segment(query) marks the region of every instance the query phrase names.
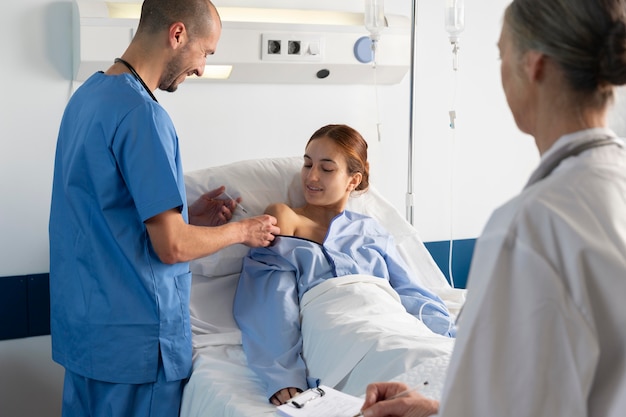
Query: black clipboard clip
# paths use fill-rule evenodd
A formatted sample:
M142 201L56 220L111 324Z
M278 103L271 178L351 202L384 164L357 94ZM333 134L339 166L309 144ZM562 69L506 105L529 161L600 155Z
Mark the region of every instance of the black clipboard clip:
M299 394L287 401L287 403L294 407L299 409L303 407L310 402L322 397L326 394L324 390L319 387L314 387L316 388L311 388Z

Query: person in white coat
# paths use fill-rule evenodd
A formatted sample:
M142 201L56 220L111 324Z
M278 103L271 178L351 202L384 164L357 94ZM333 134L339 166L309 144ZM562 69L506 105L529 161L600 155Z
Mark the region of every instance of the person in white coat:
M458 335L440 402L413 393L390 399L407 387L398 383L375 383L368 386L362 414L366 417L393 416L417 417L430 415L514 417L518 416L623 417L626 411L626 145L607 126L607 112L613 100L614 86L626 84L626 0L514 0L506 9L499 43L502 83L509 107L520 130L533 136L542 160L521 193L493 213L476 245L469 278L467 301L458 319Z

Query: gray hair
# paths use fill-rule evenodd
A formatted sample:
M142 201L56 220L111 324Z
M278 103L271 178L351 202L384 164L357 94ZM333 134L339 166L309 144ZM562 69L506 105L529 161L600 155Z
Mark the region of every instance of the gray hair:
M552 58L563 69L566 79L573 91L595 98L597 104L603 105L613 97L613 86L626 84L626 0L514 0L507 8L505 14L505 23L519 52L530 50L536 50Z

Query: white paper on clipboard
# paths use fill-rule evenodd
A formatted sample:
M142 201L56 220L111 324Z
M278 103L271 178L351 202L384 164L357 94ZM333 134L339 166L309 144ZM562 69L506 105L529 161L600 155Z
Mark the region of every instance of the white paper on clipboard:
M313 388L303 392L292 399L292 401L277 407L278 415L285 417L352 417L358 414L364 402L364 399L347 394L324 385L321 385L317 388ZM317 390L321 388L322 394Z

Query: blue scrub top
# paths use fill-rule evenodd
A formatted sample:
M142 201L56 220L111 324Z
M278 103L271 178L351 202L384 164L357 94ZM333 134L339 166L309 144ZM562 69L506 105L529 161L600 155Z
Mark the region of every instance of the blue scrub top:
M191 333L189 319L189 304L191 277L188 263L168 265L161 262L151 245L144 221L167 210L177 208L188 222L184 181L177 136L172 121L164 109L150 97L137 80L129 74L111 76L97 72L77 90L70 100L64 114L59 133L56 153L49 229L52 354L54 360L73 372L97 380L119 383L143 383L156 381L159 351L162 356L167 380L188 378L191 370Z

